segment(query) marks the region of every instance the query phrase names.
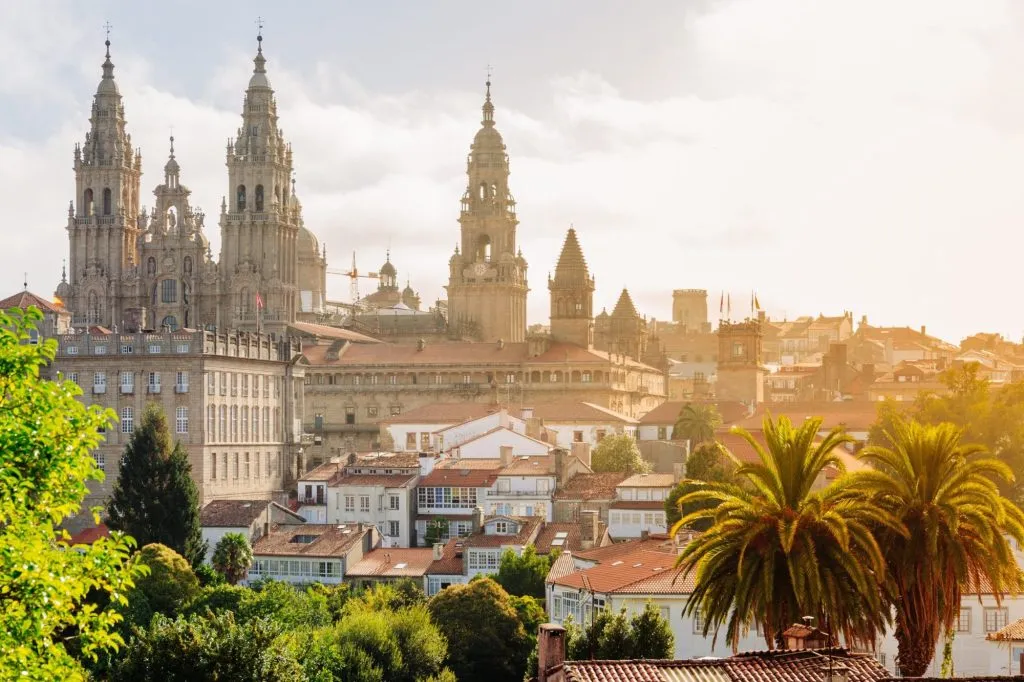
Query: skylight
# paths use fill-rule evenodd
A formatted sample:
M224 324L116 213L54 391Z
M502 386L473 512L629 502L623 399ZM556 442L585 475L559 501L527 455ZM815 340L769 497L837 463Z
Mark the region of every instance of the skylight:
M556 537L551 543L552 546L563 546L565 543L565 538L558 538Z
M617 560L611 563L612 566L616 566L624 564L623 563L623 561L619 560Z
M557 539L564 539L568 537L568 532L562 531L558 532L556 532L555 537Z
M309 544L315 541L318 537L317 535L303 534L292 536L291 543Z
M403 563L399 563L395 564L394 568L397 569L403 569L407 568L407 563L405 562L401 562Z

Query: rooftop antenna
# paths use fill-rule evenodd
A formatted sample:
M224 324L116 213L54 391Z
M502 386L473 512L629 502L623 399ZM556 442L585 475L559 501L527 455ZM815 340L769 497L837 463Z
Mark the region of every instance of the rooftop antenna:
M27 272L23 273L24 276L23 281L24 290L27 291L28 287L27 286Z
M104 25L105 32L106 36L105 44L106 48L106 57L109 58L110 56L109 52L110 42L110 32L113 27L108 20Z

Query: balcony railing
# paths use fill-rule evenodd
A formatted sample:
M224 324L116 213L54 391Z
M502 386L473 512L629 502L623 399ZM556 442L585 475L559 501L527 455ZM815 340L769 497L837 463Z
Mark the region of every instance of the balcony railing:
M123 394L130 394L134 393L134 384L120 384L120 392Z
M161 385L157 384L149 384L148 387L148 393L153 394L159 394L161 391Z
M94 384L93 389L93 394L102 394L106 393L106 388L107 388L105 384Z
M188 393L189 388L189 384L175 384L175 392L181 394Z
M326 503L325 498L311 497L304 497L299 500L300 504L305 505L325 505Z
M551 497L551 491L521 491L523 490L508 491L488 490L486 493L488 497L539 497L547 499Z

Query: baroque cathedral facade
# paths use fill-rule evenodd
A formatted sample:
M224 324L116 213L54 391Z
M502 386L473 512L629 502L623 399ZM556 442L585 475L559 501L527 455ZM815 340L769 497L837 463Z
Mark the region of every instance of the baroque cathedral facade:
M84 143L74 147L75 194L68 210L69 264L55 294L71 314L73 327L131 330L225 329L284 333L295 321L314 320L324 307L326 288L326 250L303 222L301 203L294 189L292 150L278 125L277 104L266 71L260 35L253 70L244 97L241 126L225 148L228 190L220 212L221 250L215 261L205 231L205 214L189 202L190 190L183 183L172 136L162 184L155 186L153 208L147 212L141 205L142 156L127 131L124 104L115 79L109 41Z

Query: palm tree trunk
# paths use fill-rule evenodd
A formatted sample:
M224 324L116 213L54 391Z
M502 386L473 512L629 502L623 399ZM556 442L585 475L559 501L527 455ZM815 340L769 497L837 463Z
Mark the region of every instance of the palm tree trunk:
M933 658L939 634L939 625L934 618L921 617L922 611L927 612L915 599L905 596L897 609L896 628L895 635L898 645L898 658L901 677L920 677L924 675Z

